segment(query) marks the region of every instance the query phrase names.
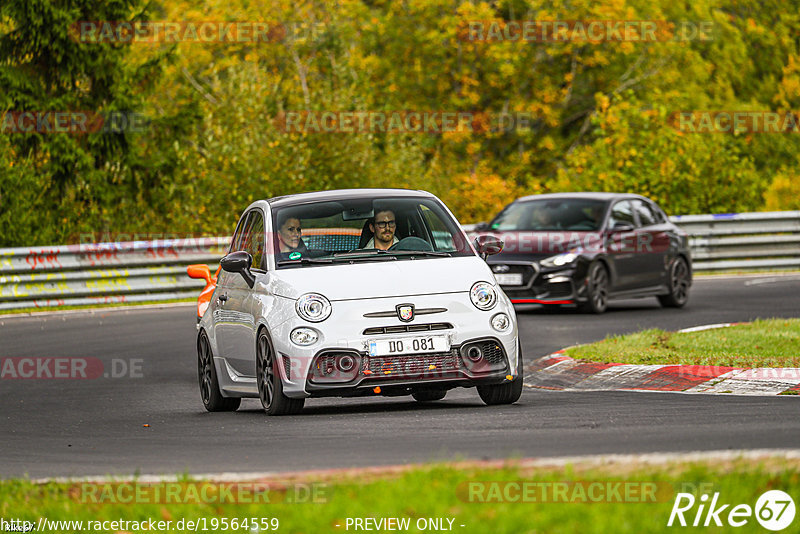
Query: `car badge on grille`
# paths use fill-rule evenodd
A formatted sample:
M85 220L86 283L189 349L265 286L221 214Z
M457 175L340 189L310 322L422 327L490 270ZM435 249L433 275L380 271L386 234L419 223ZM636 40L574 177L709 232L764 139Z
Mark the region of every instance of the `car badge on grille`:
M399 320L403 322L411 322L414 318L414 304L401 304L396 306L396 309Z
M491 269L496 273L501 273L508 272L511 268L507 265L496 265Z

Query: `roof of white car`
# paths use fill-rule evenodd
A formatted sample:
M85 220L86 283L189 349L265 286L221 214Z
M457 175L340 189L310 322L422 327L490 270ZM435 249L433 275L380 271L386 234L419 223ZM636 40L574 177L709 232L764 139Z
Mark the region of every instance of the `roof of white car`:
M279 207L323 200L339 200L361 198L399 197L418 198L436 198L432 194L425 191L402 189L371 189L366 188L362 189L347 189L311 192L288 195L271 198L266 200L272 207Z

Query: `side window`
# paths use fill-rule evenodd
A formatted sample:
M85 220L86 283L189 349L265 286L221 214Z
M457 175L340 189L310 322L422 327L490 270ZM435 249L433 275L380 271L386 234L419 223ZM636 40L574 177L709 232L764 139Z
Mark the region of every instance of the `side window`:
M642 226L651 226L657 224L657 219L650 206L646 202L639 200L634 201L641 225Z
M264 219L260 210L256 209L251 212L247 221L243 246L242 250L244 250L251 254L253 260L251 268L256 269L262 269L262 263L265 246L264 245L265 236L264 231Z
M245 231L248 225L248 222L251 216L252 212L250 212L242 217L236 229L233 237L231 241L229 252L233 252L243 250L243 244L245 237Z
M450 232L444 223L432 210L421 204L420 210L429 229L434 241L434 249L440 251L452 251L456 249Z
M624 200L626 201L621 201L615 204L612 210L609 222L609 228L613 228L616 223L626 223L635 227L636 225L632 207L630 201Z
M667 223L668 219L662 210L658 206L650 204L650 207L656 218L657 224L662 224Z

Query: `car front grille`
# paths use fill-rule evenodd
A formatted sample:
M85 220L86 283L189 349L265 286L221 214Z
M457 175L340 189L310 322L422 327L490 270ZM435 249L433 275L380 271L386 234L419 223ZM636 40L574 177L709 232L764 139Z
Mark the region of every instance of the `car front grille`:
M432 378L458 371L462 368L458 351L454 348L446 353L418 354L378 357L363 357L362 362L362 373L370 375L370 378Z
M291 358L288 356L281 354L281 358L283 362L285 372L285 376L291 378Z
M572 297L572 287L571 282L566 282L547 283L544 287L547 292L546 298L565 297Z
M504 288L518 288L528 286L532 279L538 274L538 270L530 264L499 264L500 265L504 265L506 269L497 274L513 274L518 273L522 274L522 284L519 286L516 285L512 286L500 285ZM494 269L498 264L491 264L493 272L498 272Z
M440 323L418 324L411 324L397 325L382 327L376 327L368 328L363 331L363 335L376 335L402 333L432 331L453 329L453 325L450 323L442 322Z
M492 341L488 341L481 344L481 348L485 359L491 364L496 364L505 363L505 355L502 347L497 343Z

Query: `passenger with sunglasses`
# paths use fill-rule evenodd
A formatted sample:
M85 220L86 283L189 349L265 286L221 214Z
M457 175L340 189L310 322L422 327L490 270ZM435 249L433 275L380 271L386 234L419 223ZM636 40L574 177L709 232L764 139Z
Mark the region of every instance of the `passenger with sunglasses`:
M381 210L376 213L369 225L370 230L374 235L367 243L364 248L367 249L374 249L387 250L399 241L395 235L396 225L396 220L395 213L390 210Z

